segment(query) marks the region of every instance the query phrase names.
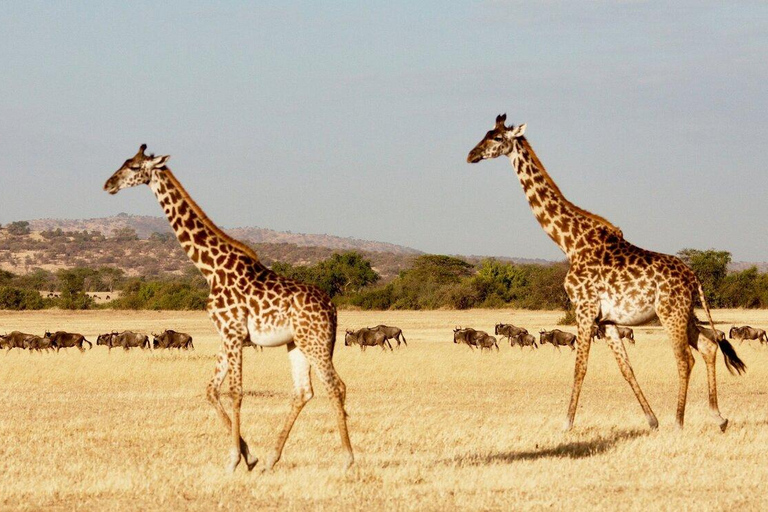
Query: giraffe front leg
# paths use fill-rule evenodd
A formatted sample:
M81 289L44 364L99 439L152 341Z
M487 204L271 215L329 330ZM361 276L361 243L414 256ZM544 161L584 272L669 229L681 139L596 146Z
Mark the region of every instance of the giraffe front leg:
M587 305L576 306L576 314L578 326L578 330L573 387L568 412L563 428L564 431L568 431L572 428L582 385L587 370L587 366L591 341L591 328L597 316L599 309L596 304L585 304Z
M625 379L630 385L643 410L651 429L656 430L658 427L658 421L643 393L636 379L627 354L626 349L615 325L605 325L606 342L613 352L621 372ZM687 371L690 372L690 367Z
M291 404L291 409L286 418L282 429L279 435L273 452L266 462L266 470L271 470L281 457L282 451L292 428L299 414L308 401L313 397L310 370L310 364L308 360L301 350L296 347L294 343L288 344L288 356L291 364L293 384L293 394Z

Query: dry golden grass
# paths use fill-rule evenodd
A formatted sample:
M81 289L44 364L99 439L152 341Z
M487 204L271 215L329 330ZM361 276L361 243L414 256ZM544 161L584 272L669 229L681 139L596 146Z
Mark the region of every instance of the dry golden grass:
M0 312L0 331L62 329L85 333L93 341L98 333L113 329L156 330L173 328L193 333L197 350L189 353L111 352L99 346L87 353L31 354L17 350L0 356L2 411L0 418L0 509L83 509L87 510L338 509L392 510L505 509L768 509L768 400L768 348L744 345L735 347L750 368L744 377L730 377L718 356L720 406L732 424L724 435L707 417L704 366L699 355L693 371L685 429L680 432L673 426L677 377L672 351L658 326L636 328L637 345L628 349L637 377L661 423L659 431L650 433L640 408L604 342L594 346L573 432L560 432L570 392L574 357L570 350L502 348L500 353L483 354L452 344L452 327L461 324L490 330L496 321L512 321L533 331L554 326L560 312L484 311L340 312L340 328L386 323L403 327L410 346L393 353L344 347L341 335L334 361L348 388L351 437L358 464L346 473L333 413L321 387L298 420L280 462L272 472L262 473L262 464L249 474L241 464L234 476L224 474L228 438L203 393L212 374L218 339L204 313L138 312ZM290 375L285 349L269 349L261 353L245 350L245 398L243 406L243 435L261 459L268 453L289 407ZM768 311L720 310L714 316L723 328L733 323L768 326Z

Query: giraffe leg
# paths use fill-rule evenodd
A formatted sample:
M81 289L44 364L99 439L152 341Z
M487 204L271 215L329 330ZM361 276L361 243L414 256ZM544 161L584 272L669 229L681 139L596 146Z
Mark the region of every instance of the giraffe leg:
M345 469L349 469L354 463L354 456L349 437L347 423L347 414L344 407L346 396L346 386L334 368L332 361L332 356L329 345L329 349L325 349L319 354L316 352L310 352L306 354L310 363L326 389L336 411L339 431L343 448L347 453L347 460L345 464Z
M576 307L576 314L578 326L577 349L574 376L574 380L570 402L566 420L563 428L566 432L572 428L578 403L578 401L584 377L586 373L591 339L591 328L597 316L599 309L597 305L589 305Z
M621 372L625 379L629 383L645 414L650 427L654 430L658 428L658 421L635 378L624 344L619 335L616 326L612 325L606 325L605 330L607 343L612 350L616 359ZM686 369L688 367L686 358ZM685 348L688 348L686 343Z
M293 395L291 405L291 410L286 418L282 429L279 435L272 455L267 459L266 466L266 470L271 470L274 464L278 462L287 439L295 421L301 411L305 405L313 396L310 371L310 364L308 360L301 350L296 348L293 342L288 345L288 356L291 363L293 384Z
M220 388L230 369L230 362L224 347L217 356L217 363L214 375L207 388L207 397L209 401L213 406L222 420L226 429L231 432L233 429L233 423L229 416L226 412L220 400ZM245 459L248 469L251 470L256 464L258 459L251 454L246 442L239 435L239 403L237 409L238 430L237 455L230 453L230 462L227 468L229 472L233 472L239 463L241 454ZM242 399L242 376L240 372L240 403ZM230 380L230 386L232 387L234 381ZM233 405L236 397L233 393Z
M695 346L701 353L706 365L708 382L709 408L711 417L719 426L724 433L728 425L728 420L722 417L718 406L716 376L716 367L717 345L709 339L699 335L698 331L694 325L695 338L688 338L694 340L696 344Z

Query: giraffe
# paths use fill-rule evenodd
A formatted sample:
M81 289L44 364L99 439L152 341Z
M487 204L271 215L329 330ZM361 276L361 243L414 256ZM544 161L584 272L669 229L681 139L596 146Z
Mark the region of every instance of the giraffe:
M722 350L727 368L732 372L742 373L746 368L729 342L721 339L718 343L699 337L694 309L694 294L698 293L712 329L714 324L700 284L693 271L677 257L645 250L626 241L621 230L602 217L582 209L567 200L549 175L524 136L526 125L505 127L506 114L497 116L495 126L468 154L467 161L473 163L505 155L509 157L534 215L545 232L566 255L571 264L563 286L575 309L578 331L577 352L571 398L564 427L566 431L572 428L583 380L586 373L593 323L604 326L608 341L623 376L631 387L645 414L651 430L658 428L658 421L637 382L625 348L615 325L640 325L658 317L672 342L677 364L679 383L676 417L677 425L682 429L689 378L694 363L691 346L701 352L707 368L710 414L724 432L729 421L722 417L718 408L715 373L715 362L718 344Z
M286 346L292 370L293 390L291 407L271 455L266 459L266 468L270 470L279 459L294 422L304 406L313 396L310 369L314 370L327 389L336 412L341 441L347 455L346 469L355 462L348 434L345 407L346 387L333 366L332 359L337 327L337 312L329 297L316 287L279 276L263 265L251 248L227 235L211 221L185 190L166 165L170 156L145 155L146 145L142 145L136 155L127 160L105 183L104 189L112 195L125 188L143 184L148 184L166 215L183 249L208 282L210 291L206 306L207 312L222 340L213 378L207 388L207 398L214 407L231 436L227 471L234 472L242 457L250 471L259 460L252 455L240 432L240 410L243 396L242 381L242 348L245 341L268 347ZM220 400L220 389L228 373L232 400L232 418L227 414Z

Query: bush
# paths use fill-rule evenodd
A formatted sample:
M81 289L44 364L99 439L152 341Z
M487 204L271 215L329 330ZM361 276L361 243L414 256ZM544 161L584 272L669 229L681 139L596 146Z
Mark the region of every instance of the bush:
M0 288L0 309L11 310L38 310L44 308L44 300L37 291L4 286Z

